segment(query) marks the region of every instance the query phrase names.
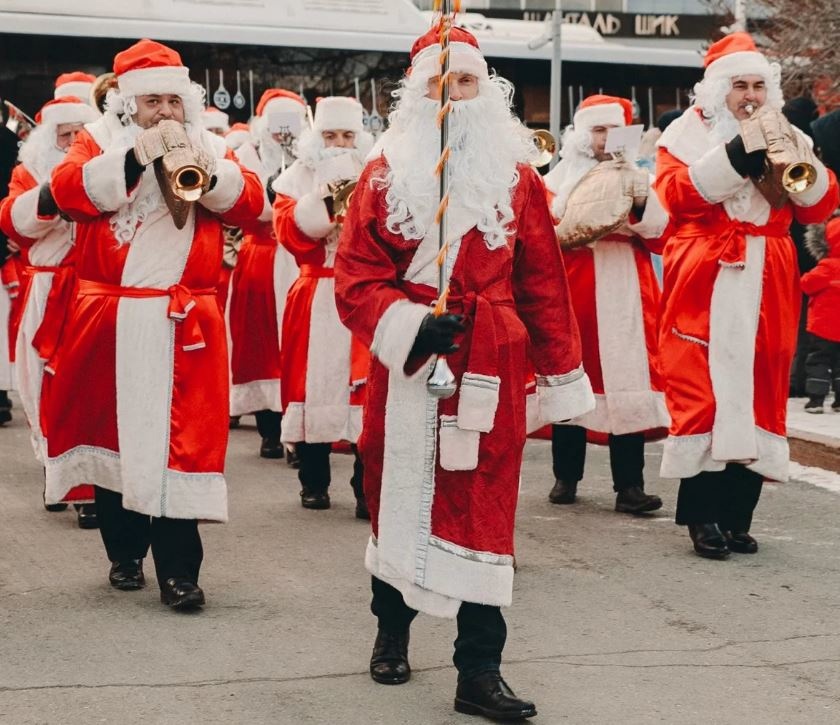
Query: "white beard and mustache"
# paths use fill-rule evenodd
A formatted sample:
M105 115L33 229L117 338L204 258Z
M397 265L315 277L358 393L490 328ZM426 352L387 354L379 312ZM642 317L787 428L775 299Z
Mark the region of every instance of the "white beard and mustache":
M587 129L575 129L569 126L562 136L561 161L544 177L546 187L555 194L551 211L556 219L561 219L564 214L569 197L583 177L598 164L591 146L591 131Z
M49 181L52 170L65 158L66 150L59 149L56 145L57 126L53 124L46 124L37 127L30 133L27 139L20 149L18 159L35 178L39 184Z
M356 134L355 146L349 149L333 147L327 148L320 132L313 129L306 129L301 134L297 142L297 158L300 163L309 168L314 169L322 162L330 158L348 153L353 155L355 161L360 169L364 166L365 160L373 145L373 139L371 135L364 131Z
M510 85L500 79L480 81L478 96L472 100L453 102L449 122L449 208L454 215L471 220L483 234L488 248L495 249L507 244L509 224L515 220L510 198L519 178L517 164L531 160L537 154L530 133L511 113L509 103ZM389 169L385 178L373 179L374 183L386 189L387 217L386 228L408 240L422 240L432 230L439 201L440 182L435 170L440 154L441 133L435 120L440 103L425 96L426 84L408 78L400 93L400 100L391 116L391 128L380 141Z

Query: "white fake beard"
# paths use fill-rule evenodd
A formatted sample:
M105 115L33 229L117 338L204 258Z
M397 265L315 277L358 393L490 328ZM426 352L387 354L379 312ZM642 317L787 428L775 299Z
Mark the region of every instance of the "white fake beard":
M565 211L567 202L569 197L580 181L588 172L598 164L591 147L591 131L587 129L577 130L570 126L564 134L562 139L561 160L545 177L546 187L555 194L552 204L552 214L557 219L561 219Z
M321 133L313 129L305 129L297 141L297 158L301 163L309 168L314 169L323 161L329 158L348 153L353 154L360 169L364 166L366 157L372 147L373 141L369 133L363 132L356 134L356 145L350 149L332 147L326 148Z
M19 151L19 160L33 175L39 184L48 181L52 170L65 158L66 150L59 149L56 145L56 136L57 128L55 124L46 124L41 126L37 126L29 135Z
M296 158L294 154L297 143L296 139L292 144L292 148L288 149L274 140L267 127L260 129L258 136L258 149L263 173L266 180L281 170L292 164Z
M520 179L516 164L529 161L536 153L530 133L511 113L503 88L495 79L480 82L478 96L472 100L453 102L449 122L449 143L451 154L448 162L450 199L449 207L475 219L489 249L495 249L507 244L508 226L514 219L510 194ZM431 229L439 200L440 182L434 171L440 154L440 131L435 120L440 103L425 96L425 84L415 89L408 80L393 114L391 130L383 138L383 152L390 168L386 177L374 181L387 188L386 199L388 210L386 228L408 240L422 240Z
M727 107L722 108L724 109L719 109L715 115L706 119L710 126L710 139L715 146L721 143L727 143L740 133L740 124L738 120Z

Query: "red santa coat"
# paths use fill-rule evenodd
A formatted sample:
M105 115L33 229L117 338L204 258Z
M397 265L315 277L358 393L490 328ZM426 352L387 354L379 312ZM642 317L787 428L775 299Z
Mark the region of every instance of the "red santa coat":
M802 291L808 296L807 331L826 340L840 342L840 234L833 234L826 234L826 242L828 249L827 256L820 260L816 266L801 277Z
M232 277L229 316L230 323L232 388L230 414L234 416L261 410L281 411L281 371L280 366L282 323L288 290L299 274L294 257L279 244L272 227L272 208L266 197L262 213L243 228L244 236ZM261 181L266 184L268 177L262 169L257 150L250 144L245 144L235 153L241 164L261 176Z
M228 383L225 326L215 295L222 254L222 221L232 225L245 224L262 210L263 192L258 178L238 165L219 139L202 131L201 144L217 158L216 184L193 208L183 229L178 231L164 205L150 209L129 243L117 243L110 221L156 181L150 167L134 189L126 189L123 148L114 140L120 133L119 121L109 113L82 132L51 179L57 205L78 222L76 260L80 294L68 325L50 396L51 435L48 440L47 503L57 500L75 483L92 480L101 486L123 494L124 507L147 515L226 521L227 497L223 470L228 431Z
M668 223L667 215L651 190L643 219L631 221L593 244L563 252L574 312L580 329L584 368L592 384L596 402L595 409L569 422L597 434L623 434L645 431L656 437L663 436L670 423L657 360L658 317L661 292L651 261L651 252L660 254L665 243L661 237ZM605 442L604 435L594 437L595 442ZM556 184L561 180L547 179L547 184Z
M9 187L9 195L0 206L0 229L20 246L23 271L28 281L21 303L19 327L15 342L15 353L17 384L23 408L29 423L33 448L37 459L44 466L46 459L46 438L47 422L44 412L49 379L44 378L45 367L56 352L67 310L72 301L75 279L73 272L74 224L63 219L57 214L46 217L39 216L37 209L40 187L48 178L37 178L38 174L21 163L14 169Z
M704 471L723 470L728 462L739 462L772 480L787 480L789 455L786 433L786 409L790 364L794 353L800 298L795 250L788 230L793 218L805 224L824 220L839 203L835 176L818 162L818 182L808 191L792 198L782 209L772 209L750 180L743 178L730 166L723 143L715 144L697 110L692 108L668 128L658 143L656 189L675 226L664 253L664 290L660 337L660 357L672 423L663 454L661 476L685 479Z
M350 332L340 321L335 300L334 262L338 241L338 229L329 216L318 189L314 170L297 160L275 181L274 228L276 236L294 257L300 269L300 275L289 290L283 321L283 346L281 360L282 397L284 418L281 440L291 443L303 441L313 443L345 440L355 443L361 430L363 393L368 357L364 347L352 341Z
M15 350L15 343L19 327L22 298L20 277L23 266L19 254L15 253L8 258L0 268L0 390L16 390L16 377L14 372Z
M365 492L374 528L365 557L368 571L399 589L409 606L440 616L455 616L462 601L510 605L513 579L513 530L526 425L526 379L533 363L537 372L539 411L544 423L579 416L594 406L591 388L581 365L580 341L542 182L532 168L521 166L511 202L516 221L507 245L491 251L474 222L451 209L450 230L455 238L448 310L466 315L466 330L458 351L446 358L460 385L454 398L439 401L429 396L425 385L433 361L408 359L416 334L436 295L437 229L420 242L407 240L385 229L386 190L371 184L371 178L384 178L388 169L383 157L370 163L360 178L344 229L336 265L336 299L345 324L371 348L372 360L360 449L365 467Z

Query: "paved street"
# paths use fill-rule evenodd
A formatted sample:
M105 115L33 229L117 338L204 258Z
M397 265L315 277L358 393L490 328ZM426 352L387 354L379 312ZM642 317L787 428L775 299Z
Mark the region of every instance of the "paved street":
M333 509L325 513L299 508L295 473L282 462L261 460L252 417L233 433L228 461L231 524L203 526L205 561L201 581L209 600L203 612L187 616L169 612L159 603L151 563L146 567L149 587L142 592L120 593L107 586L107 564L97 532L80 531L71 512L48 514L40 504L41 470L34 462L18 405L13 423L0 431L0 489L4 513L0 528L0 723L12 725L118 723L380 724L435 725L482 721L452 712L455 677L450 658L455 623L419 617L411 633L412 682L400 687L375 686L366 673L376 623L368 611L368 580L362 561L368 525L353 518L349 456L334 455ZM644 519L613 513L606 454L593 448L578 506L552 507L545 498L551 483L549 443L535 440L528 445L518 524L518 572L512 608L507 613L509 635L504 672L514 690L537 701L540 724L667 723L837 723L840 719L840 494L802 481L766 487L753 529L762 549L757 556L734 555L728 563L702 560L692 555L686 533L672 524L676 485L657 479L659 448L649 446L649 488L665 498L663 513Z

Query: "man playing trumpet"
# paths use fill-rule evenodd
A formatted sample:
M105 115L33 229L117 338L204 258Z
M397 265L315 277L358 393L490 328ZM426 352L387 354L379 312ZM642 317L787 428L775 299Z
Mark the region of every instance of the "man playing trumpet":
M644 446L646 437L663 436L669 423L661 377L656 364L657 320L660 292L651 261L651 252L660 254L668 218L652 191L649 195L649 173L635 166L635 159L616 160L605 149L609 130L632 123L632 103L627 99L594 94L583 101L574 115L573 126L564 136L563 159L544 179L553 196L552 213L561 223L557 229L564 256L575 313L581 332L584 365L596 396L596 409L567 423L552 426L552 450L555 484L548 498L555 504L574 504L578 482L583 478L587 438L608 444L617 511L638 514L661 508L661 499L644 491ZM600 175L599 187L606 197L603 210L597 204L597 191L590 183ZM594 237L589 244L577 244L589 236ZM591 230L601 225L606 233ZM618 195L623 197L623 204L616 204Z
M839 203L836 177L815 159L803 134L790 128L781 116L782 98L778 65L767 62L747 33L735 33L713 44L706 53L704 78L695 88L695 103L667 129L658 143L656 190L676 229L665 248L664 304L661 323L660 356L672 422L664 450L661 475L681 479L676 515L677 524L687 525L697 555L725 559L731 551L754 554L759 545L748 533L764 480L787 480L789 453L785 425L789 370L795 346L800 295L795 250L788 231L793 219L809 224L824 221ZM743 134L743 125L760 119L762 130L780 130L790 140L785 156L808 162L813 173L810 185L802 190L767 187L776 174L777 136L768 133L766 150L751 150L754 133Z
M47 500L57 500L76 483L94 481L101 534L111 563L110 584L119 590L138 589L144 585L142 562L151 544L162 602L178 610L205 603L198 579L203 554L197 520L227 521L227 498L224 469L228 427L228 380L224 321L215 297L222 255L222 224L241 225L260 214L265 196L258 177L238 166L223 140L201 127L202 90L191 81L177 51L144 39L114 58L118 90L109 94L107 113L80 133L63 162L52 173L52 190L58 207L77 222L76 259L79 292L68 323L67 340L56 363L50 405L47 469ZM173 188L180 181L187 199L173 198ZM190 159L190 163L173 170L173 158Z

